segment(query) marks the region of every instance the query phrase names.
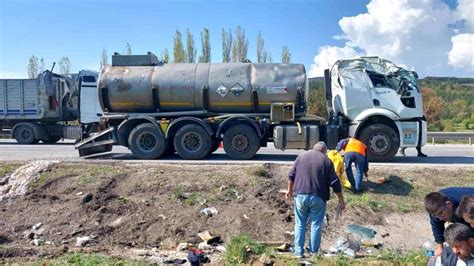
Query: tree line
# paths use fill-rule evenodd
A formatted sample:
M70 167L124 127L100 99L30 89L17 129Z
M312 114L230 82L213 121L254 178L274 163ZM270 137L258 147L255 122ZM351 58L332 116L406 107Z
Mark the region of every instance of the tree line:
M210 33L208 28L203 28L200 34L200 40L201 46L200 55L198 56L194 37L188 28L185 32L185 40L180 30L176 30L173 40L173 46L172 53L166 48L160 52L159 59L166 62L181 63L212 63L211 52ZM233 31L222 29L221 34L221 41L222 63L233 63L246 62L248 59L248 53L249 41L246 35L245 29L238 26ZM257 45L256 54L257 63L273 63L272 52L265 50L265 39L259 30L256 41ZM288 45L283 45L281 53L281 63L291 63L291 53ZM107 51L104 47L102 54L100 63L102 67L108 63ZM128 55L132 54L132 50L128 42L124 54ZM172 55L172 60L169 56Z
M28 60L28 64L27 68L28 74L28 78L32 79L36 78L38 74L43 72L46 70L45 61L43 57L39 58L34 55L32 55ZM59 73L66 75L70 73L71 66L71 62L67 56L65 56L60 59L58 63L59 67Z
M203 28L200 34L201 48L199 57L197 51L193 35L188 28L185 32L185 42L181 32L177 29L173 38L172 63L211 63L211 51L210 34L208 28ZM221 34L222 63L231 63L248 62L248 53L249 41L243 28L237 25L234 31L222 29ZM257 63L273 63L272 53L266 50L264 37L259 30L256 41L257 45L256 52ZM29 59L27 70L28 69L28 78L34 78L45 70L44 62L43 58L39 59L33 54ZM63 57L59 62L60 74L70 74L71 63L68 57ZM291 53L288 45L283 45L281 52L281 63L291 63ZM171 63L169 50L166 48L160 52L159 59ZM103 48L100 61L100 68L108 64L107 50ZM132 46L127 41L123 54L128 55L132 54Z

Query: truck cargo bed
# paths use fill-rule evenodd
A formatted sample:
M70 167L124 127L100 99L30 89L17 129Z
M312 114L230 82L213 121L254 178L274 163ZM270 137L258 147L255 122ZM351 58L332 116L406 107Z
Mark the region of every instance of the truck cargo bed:
M39 91L36 79L0 79L0 119L17 120L23 120L40 119L45 115L40 106L39 99Z

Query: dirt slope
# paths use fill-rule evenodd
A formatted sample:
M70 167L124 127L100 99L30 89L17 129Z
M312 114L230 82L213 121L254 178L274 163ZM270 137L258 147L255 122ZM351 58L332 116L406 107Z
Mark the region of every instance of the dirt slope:
M117 254L116 250L134 248L147 249L156 248L165 250L172 249L180 242L200 243L197 232L208 230L213 235L220 235L225 242L237 234L245 233L260 241L292 243L294 222L292 201L286 200L279 190L286 188L288 165L221 165L131 164L117 162L100 164L88 163L57 163L46 169L28 184L28 190L25 195L8 198L0 202L0 257L9 258L47 256L56 256L67 250L83 249ZM419 199L426 192L449 183L449 177L466 174L464 169L445 171L439 168L440 180L426 182L426 168L411 168L375 167L371 172L371 181L383 177L392 182L380 185L374 182L367 183L370 192L360 196L348 195L348 209L337 223L332 218L333 200L329 202L328 210L330 219L323 235L323 248L327 248L337 237L345 235L344 226L351 223L366 225L378 231L377 240L388 248L404 250L419 249L425 239L430 238L430 230L426 215L421 211ZM41 238L52 243L39 247L34 246L25 235L36 223L41 223ZM85 247L75 247L77 238L86 236L93 238ZM456 180L461 186L474 181L474 176L467 175ZM211 215L202 214L201 209L214 207L218 213Z

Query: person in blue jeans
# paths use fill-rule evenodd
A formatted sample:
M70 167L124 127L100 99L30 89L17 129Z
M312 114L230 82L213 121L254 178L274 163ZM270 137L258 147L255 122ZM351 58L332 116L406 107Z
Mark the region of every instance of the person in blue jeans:
M289 173L288 180L288 189L286 193L286 198L294 197L295 227L295 238L294 242L295 248L295 255L302 258L304 254L304 247L307 221L309 217L311 222L310 229L309 252L315 255L319 251L323 221L326 213L326 203L329 199L331 186L339 200L339 209L345 210L345 204L342 192L342 187L340 181L335 172L333 164L330 159L326 156L327 148L325 142L317 142L312 150L304 152L297 157Z
M363 175L368 176L368 165L367 146L362 142L354 138L350 137L351 138L342 139L337 145L336 150L339 151L344 150L344 158L346 170L346 174L350 183L351 183L354 192L357 193L362 192L362 183ZM352 164L354 164L356 169L356 174L354 178L352 169Z

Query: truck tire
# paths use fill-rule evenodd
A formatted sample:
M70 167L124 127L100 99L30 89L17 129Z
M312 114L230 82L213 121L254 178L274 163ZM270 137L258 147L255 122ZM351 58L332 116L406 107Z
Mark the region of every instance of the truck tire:
M15 129L14 136L17 142L21 144L33 144L38 143L39 140L36 139L35 134L33 127L26 125L22 125Z
M59 136L54 137L50 136L49 138L45 139L41 139L42 142L46 144L53 144L58 142L62 137L57 137Z
M400 144L400 140L396 132L391 128L383 124L373 124L364 129L363 130L360 135L360 140L366 144L367 146L368 157L370 161L378 162L382 162L391 161L395 156L398 151Z
M161 130L151 123L143 123L134 128L131 132L128 139L128 145L134 156L140 159L154 159L159 157L165 153L167 146L167 142Z
M210 153L212 146L212 141L211 137L208 133L202 126L195 124L191 124L182 127L178 130L173 139L174 147L177 153L181 158L185 159L194 160L201 159L205 157Z
M254 129L249 126L245 125L234 125L225 131L223 141L224 150L229 157L233 159L246 160L252 158L260 148L260 142L257 134Z

